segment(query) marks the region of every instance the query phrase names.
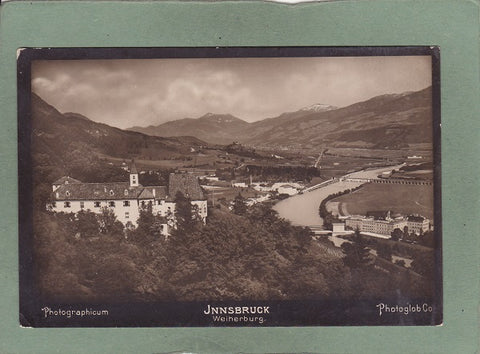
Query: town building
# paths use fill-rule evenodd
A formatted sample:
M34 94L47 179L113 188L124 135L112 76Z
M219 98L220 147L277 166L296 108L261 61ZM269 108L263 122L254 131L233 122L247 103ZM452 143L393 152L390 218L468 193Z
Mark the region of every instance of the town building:
M267 182L258 182L254 183L251 183L251 187L257 191L268 192L275 191L279 194L285 194L292 195L299 194L297 193L305 187L299 183L289 182L278 182L271 185Z
M418 235L422 234L430 229L430 220L422 216L414 215L403 217L392 218L389 211L387 212L378 212L367 212L367 216L360 216L360 215L345 217L345 227L354 230L358 229L362 232L367 232L385 235L389 235L397 228L403 231L406 226L409 233L414 233Z
M163 234L168 235L170 227L175 227L174 215L175 211L175 197L179 191L191 201L202 221L206 224L207 212L207 200L198 182L197 177L191 174L180 174L170 173L168 186L142 186L139 182L138 171L132 162L128 182L85 183L70 177L63 177L52 183L52 201L47 204L47 209L54 212L77 213L82 210L89 210L95 213L101 213L103 208L108 208L114 212L118 220L125 225L136 226L141 210L150 206L155 215L164 216L168 222L163 225Z
M407 224L408 230L410 233L412 232L418 235L419 234L429 230L430 228L430 220L421 216L413 215L411 215L406 218L407 220Z

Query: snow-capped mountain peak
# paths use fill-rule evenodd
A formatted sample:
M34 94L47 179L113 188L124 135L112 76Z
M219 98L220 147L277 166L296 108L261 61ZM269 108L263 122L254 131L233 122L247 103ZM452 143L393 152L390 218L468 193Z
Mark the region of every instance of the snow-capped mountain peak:
M336 107L325 104L318 103L307 107L302 108L301 111L305 111L318 112L328 111L333 110L338 108Z

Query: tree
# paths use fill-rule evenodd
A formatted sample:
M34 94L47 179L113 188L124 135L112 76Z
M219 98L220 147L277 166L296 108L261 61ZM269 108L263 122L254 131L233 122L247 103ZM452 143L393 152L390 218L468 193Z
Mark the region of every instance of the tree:
M417 255L411 264L411 269L415 272L424 276L430 279L434 279L435 269L435 256L433 251L431 252L425 252L421 254Z
M139 209L139 217L137 221L137 227L136 231L139 233L145 234L149 234L155 221L155 218L152 212L152 206L149 202L146 205Z
M403 234L402 240L405 242L413 243L417 239L417 235L413 232L411 232L409 233L407 229L407 232L404 231L404 236Z
M182 192L178 191L176 195L175 200L175 211L176 227L175 234L180 234L184 236L191 233L195 228L196 223L195 216L192 210L192 205L190 199L184 196Z
M117 234L123 232L123 224L117 220L114 211L107 207L103 207L100 214L96 216L99 224L99 229L102 234Z
M340 220L330 212L327 212L325 216L323 218L323 223L324 227L328 230L333 230L333 223L339 222Z
M377 253L378 257L380 257L390 261L392 260L392 251L389 245L382 243L378 243L377 248Z
M391 236L391 240L395 241L399 241L402 238L403 234L402 230L398 229L400 228L396 228L392 231Z
M346 256L343 259L344 264L351 269L365 269L371 267L373 264L373 259L370 254L370 249L366 245L366 243L361 236L359 230L357 229L352 239L351 243L347 242L343 243L341 247Z
M82 237L93 237L99 235L100 227L96 214L88 210L88 211L81 210L77 213L76 218L74 223L74 227L75 233Z
M420 235L419 239L419 243L422 245L432 248L436 247L435 246L435 242L434 233L433 231L428 231Z
M239 215L245 215L247 211L247 206L245 202L245 198L239 193L235 198L233 202L233 213Z
M151 203L148 203L142 207L139 212L139 217L137 220L137 227L129 232L127 237L137 244L145 245L150 244L155 241L163 240L166 239L162 237L163 229L168 222L168 218L171 217L169 213L167 216L161 216L152 212L153 207Z
M260 223L270 225L274 223L274 222L278 220L278 215L276 211L272 209L269 205L262 203L257 203L252 207L248 209L248 218L252 221L256 223Z

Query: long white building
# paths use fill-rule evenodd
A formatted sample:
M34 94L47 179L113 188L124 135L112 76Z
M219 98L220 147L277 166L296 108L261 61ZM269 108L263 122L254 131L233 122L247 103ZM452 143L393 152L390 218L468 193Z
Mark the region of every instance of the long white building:
M101 213L103 207L113 210L118 220L125 225L129 223L136 227L141 208L151 205L153 214L167 217L172 221L169 225L165 224L162 233L166 235L169 227L174 226L175 196L179 192L191 200L192 206L195 205L200 218L205 224L207 216L207 201L196 177L191 174L170 174L168 186L143 186L139 183L138 172L133 163L130 172L129 182L84 183L71 177L63 177L52 183L52 201L47 205L47 209L55 212L76 213L82 210L89 210L95 213Z
M411 215L404 217L394 218L396 219L391 219L388 212L388 216L384 218L378 218L374 216L350 216L345 218L345 227L354 230L358 229L364 232L369 232L384 235L389 235L397 228L403 231L406 226L409 233L414 233L418 235L427 231L430 229L430 220L424 217L415 215Z

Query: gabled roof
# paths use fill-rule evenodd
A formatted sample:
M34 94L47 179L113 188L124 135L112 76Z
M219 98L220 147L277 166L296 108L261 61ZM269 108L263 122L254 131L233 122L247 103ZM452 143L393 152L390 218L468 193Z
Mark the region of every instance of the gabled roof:
M73 178L68 176L65 176L60 178L51 184L55 185L68 184L82 183L82 182Z
M143 188L143 190L138 197L138 199L166 199L167 195L165 186L148 186Z
M53 194L53 200L109 200L132 199L136 199L140 194L144 188L143 186L133 187L132 188L128 182L114 182L110 183L86 183L64 184L57 188Z
M154 197L152 192L146 188L139 194L138 199L153 199Z
M380 210L382 211L375 210L373 211L367 211L366 216L368 217L372 217L376 220L384 220L388 218L389 212L390 211L386 211Z
M69 177L63 177L53 184L59 185L52 195L52 199L57 201L68 200L114 200L137 199L163 199L173 201L177 193L180 192L186 197L192 200L205 200L203 191L199 185L197 177L191 174L175 174L171 173L169 179L168 194L166 186L149 186L145 187L140 185L133 187L127 182L89 183L84 183Z
M155 190L155 198L158 199L166 199L167 195L167 187L165 186L148 186L150 187L145 187L151 190Z
M407 220L411 222L422 222L426 219L424 217L415 215L411 215L407 217Z
M205 199L203 192L198 182L197 177L192 174L178 174L170 173L169 178L168 194L170 200L174 200L177 193L180 192L186 197L192 200L201 200Z
M133 160L132 161L130 169L130 174L138 174L138 172L135 164Z

